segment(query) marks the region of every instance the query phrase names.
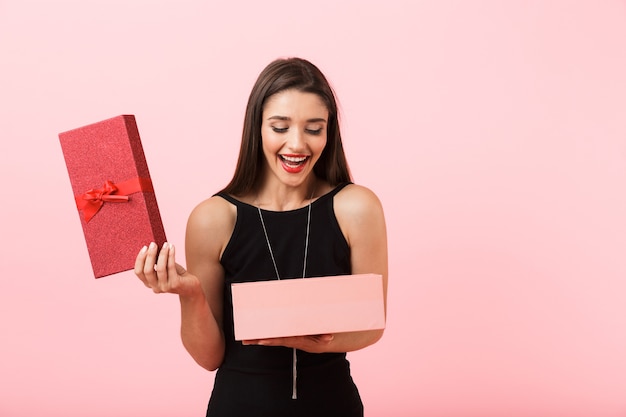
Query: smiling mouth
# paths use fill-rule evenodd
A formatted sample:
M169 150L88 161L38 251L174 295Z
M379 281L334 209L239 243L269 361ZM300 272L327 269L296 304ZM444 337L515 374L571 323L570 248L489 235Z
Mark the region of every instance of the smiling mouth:
M295 156L279 155L279 156L281 160L285 165L289 167L296 168L304 164L309 158L309 156Z

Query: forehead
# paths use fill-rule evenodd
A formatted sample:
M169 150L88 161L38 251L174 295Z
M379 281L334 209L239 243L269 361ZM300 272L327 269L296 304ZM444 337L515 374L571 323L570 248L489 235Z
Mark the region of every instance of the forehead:
M264 118L278 115L293 118L301 116L306 118L317 117L327 118L328 114L328 110L324 102L321 97L314 93L304 92L292 89L282 91L271 96L266 101L263 110L263 114Z

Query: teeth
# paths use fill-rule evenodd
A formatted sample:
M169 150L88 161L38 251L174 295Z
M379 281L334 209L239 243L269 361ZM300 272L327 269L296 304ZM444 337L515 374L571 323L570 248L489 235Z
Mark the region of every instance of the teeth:
M306 156L302 157L294 157L281 155L281 157L285 160L289 162L296 163L300 163L306 160L307 158Z

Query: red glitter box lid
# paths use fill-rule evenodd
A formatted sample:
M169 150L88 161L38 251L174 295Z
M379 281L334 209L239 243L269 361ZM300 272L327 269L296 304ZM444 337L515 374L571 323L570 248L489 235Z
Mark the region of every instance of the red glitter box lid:
M166 241L165 234L134 115L123 115L58 134L61 145L95 277L99 278L119 272L133 269L137 254L141 247L153 241L160 245Z

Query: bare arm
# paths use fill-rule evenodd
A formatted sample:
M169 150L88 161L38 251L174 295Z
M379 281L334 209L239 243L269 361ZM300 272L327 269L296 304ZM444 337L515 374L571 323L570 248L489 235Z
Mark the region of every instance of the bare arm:
M212 198L200 204L191 214L187 225L186 242L186 255L188 271L175 262L175 249L173 245L166 244L160 251L156 265L155 261L158 249L153 243L147 250L142 250L137 258L135 272L145 285L157 293L175 293L179 295L181 310L181 338L186 349L196 362L207 370L214 370L221 365L224 355L224 337L222 327L222 308L223 270L219 262L220 257L234 225L234 213L222 199Z

